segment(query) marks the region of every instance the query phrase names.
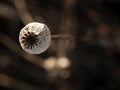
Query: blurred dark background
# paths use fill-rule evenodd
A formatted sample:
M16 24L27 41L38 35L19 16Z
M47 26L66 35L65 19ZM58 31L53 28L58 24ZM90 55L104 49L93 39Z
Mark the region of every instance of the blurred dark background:
M0 90L120 90L120 1L118 0L0 0ZM19 38L19 33L22 28L28 23L34 21L44 23L49 27L52 35L51 45L45 52L39 55L31 55L26 53L20 46L18 38Z

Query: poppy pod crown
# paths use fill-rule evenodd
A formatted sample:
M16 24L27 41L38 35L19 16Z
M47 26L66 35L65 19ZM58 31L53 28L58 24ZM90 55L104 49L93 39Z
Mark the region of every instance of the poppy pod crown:
M51 34L49 29L45 24L36 22L34 22L27 24L25 27L24 26L20 32L19 37L19 41L21 46L27 53L32 54L39 54L43 52L49 47L51 39Z

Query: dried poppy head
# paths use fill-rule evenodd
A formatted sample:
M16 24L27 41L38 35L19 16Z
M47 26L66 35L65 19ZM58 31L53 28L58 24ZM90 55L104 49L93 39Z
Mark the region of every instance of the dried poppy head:
M34 22L27 24L20 32L19 37L19 41L21 46L27 53L32 54L39 54L43 52L49 47L51 39L51 34L49 29L45 24L36 22Z

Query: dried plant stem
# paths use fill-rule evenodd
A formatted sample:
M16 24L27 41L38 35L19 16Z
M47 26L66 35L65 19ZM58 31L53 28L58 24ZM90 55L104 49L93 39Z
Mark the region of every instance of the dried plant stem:
M26 0L12 0L15 2L13 2L17 10L20 17L22 21L25 25L29 23L29 22L33 22L34 21L32 17L28 11L25 1Z
M69 33L75 34L75 23L76 23L75 19L72 14L73 12L74 7L76 2L76 0L62 0L63 4L63 11L61 19L60 28L60 32L58 33L62 34L64 33L67 34L71 34ZM57 56L59 57L62 56L66 56L67 55L67 51L71 49L72 48L74 48L75 43L75 39L73 42L74 43L72 43L68 40L66 39L72 39L71 38L71 36L67 35L64 36L63 34L63 39L64 37L65 39L66 40L63 40L59 39L58 44ZM62 38L62 37L58 36L61 38ZM73 35L72 38L74 37ZM69 44L71 43L71 45ZM70 45L71 47L69 47Z
M57 35L52 35L51 38L54 39L63 39L70 40L74 40L75 38L76 37L70 34L55 34Z

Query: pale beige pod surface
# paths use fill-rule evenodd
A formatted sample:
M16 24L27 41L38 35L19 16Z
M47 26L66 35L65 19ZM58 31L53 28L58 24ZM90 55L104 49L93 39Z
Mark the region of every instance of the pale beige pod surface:
M49 29L45 24L36 22L33 22L26 25L26 26L22 28L22 30L20 32L19 37L19 41L21 46L27 53L32 54L40 54L48 49L48 48L50 44L51 38L51 34Z

